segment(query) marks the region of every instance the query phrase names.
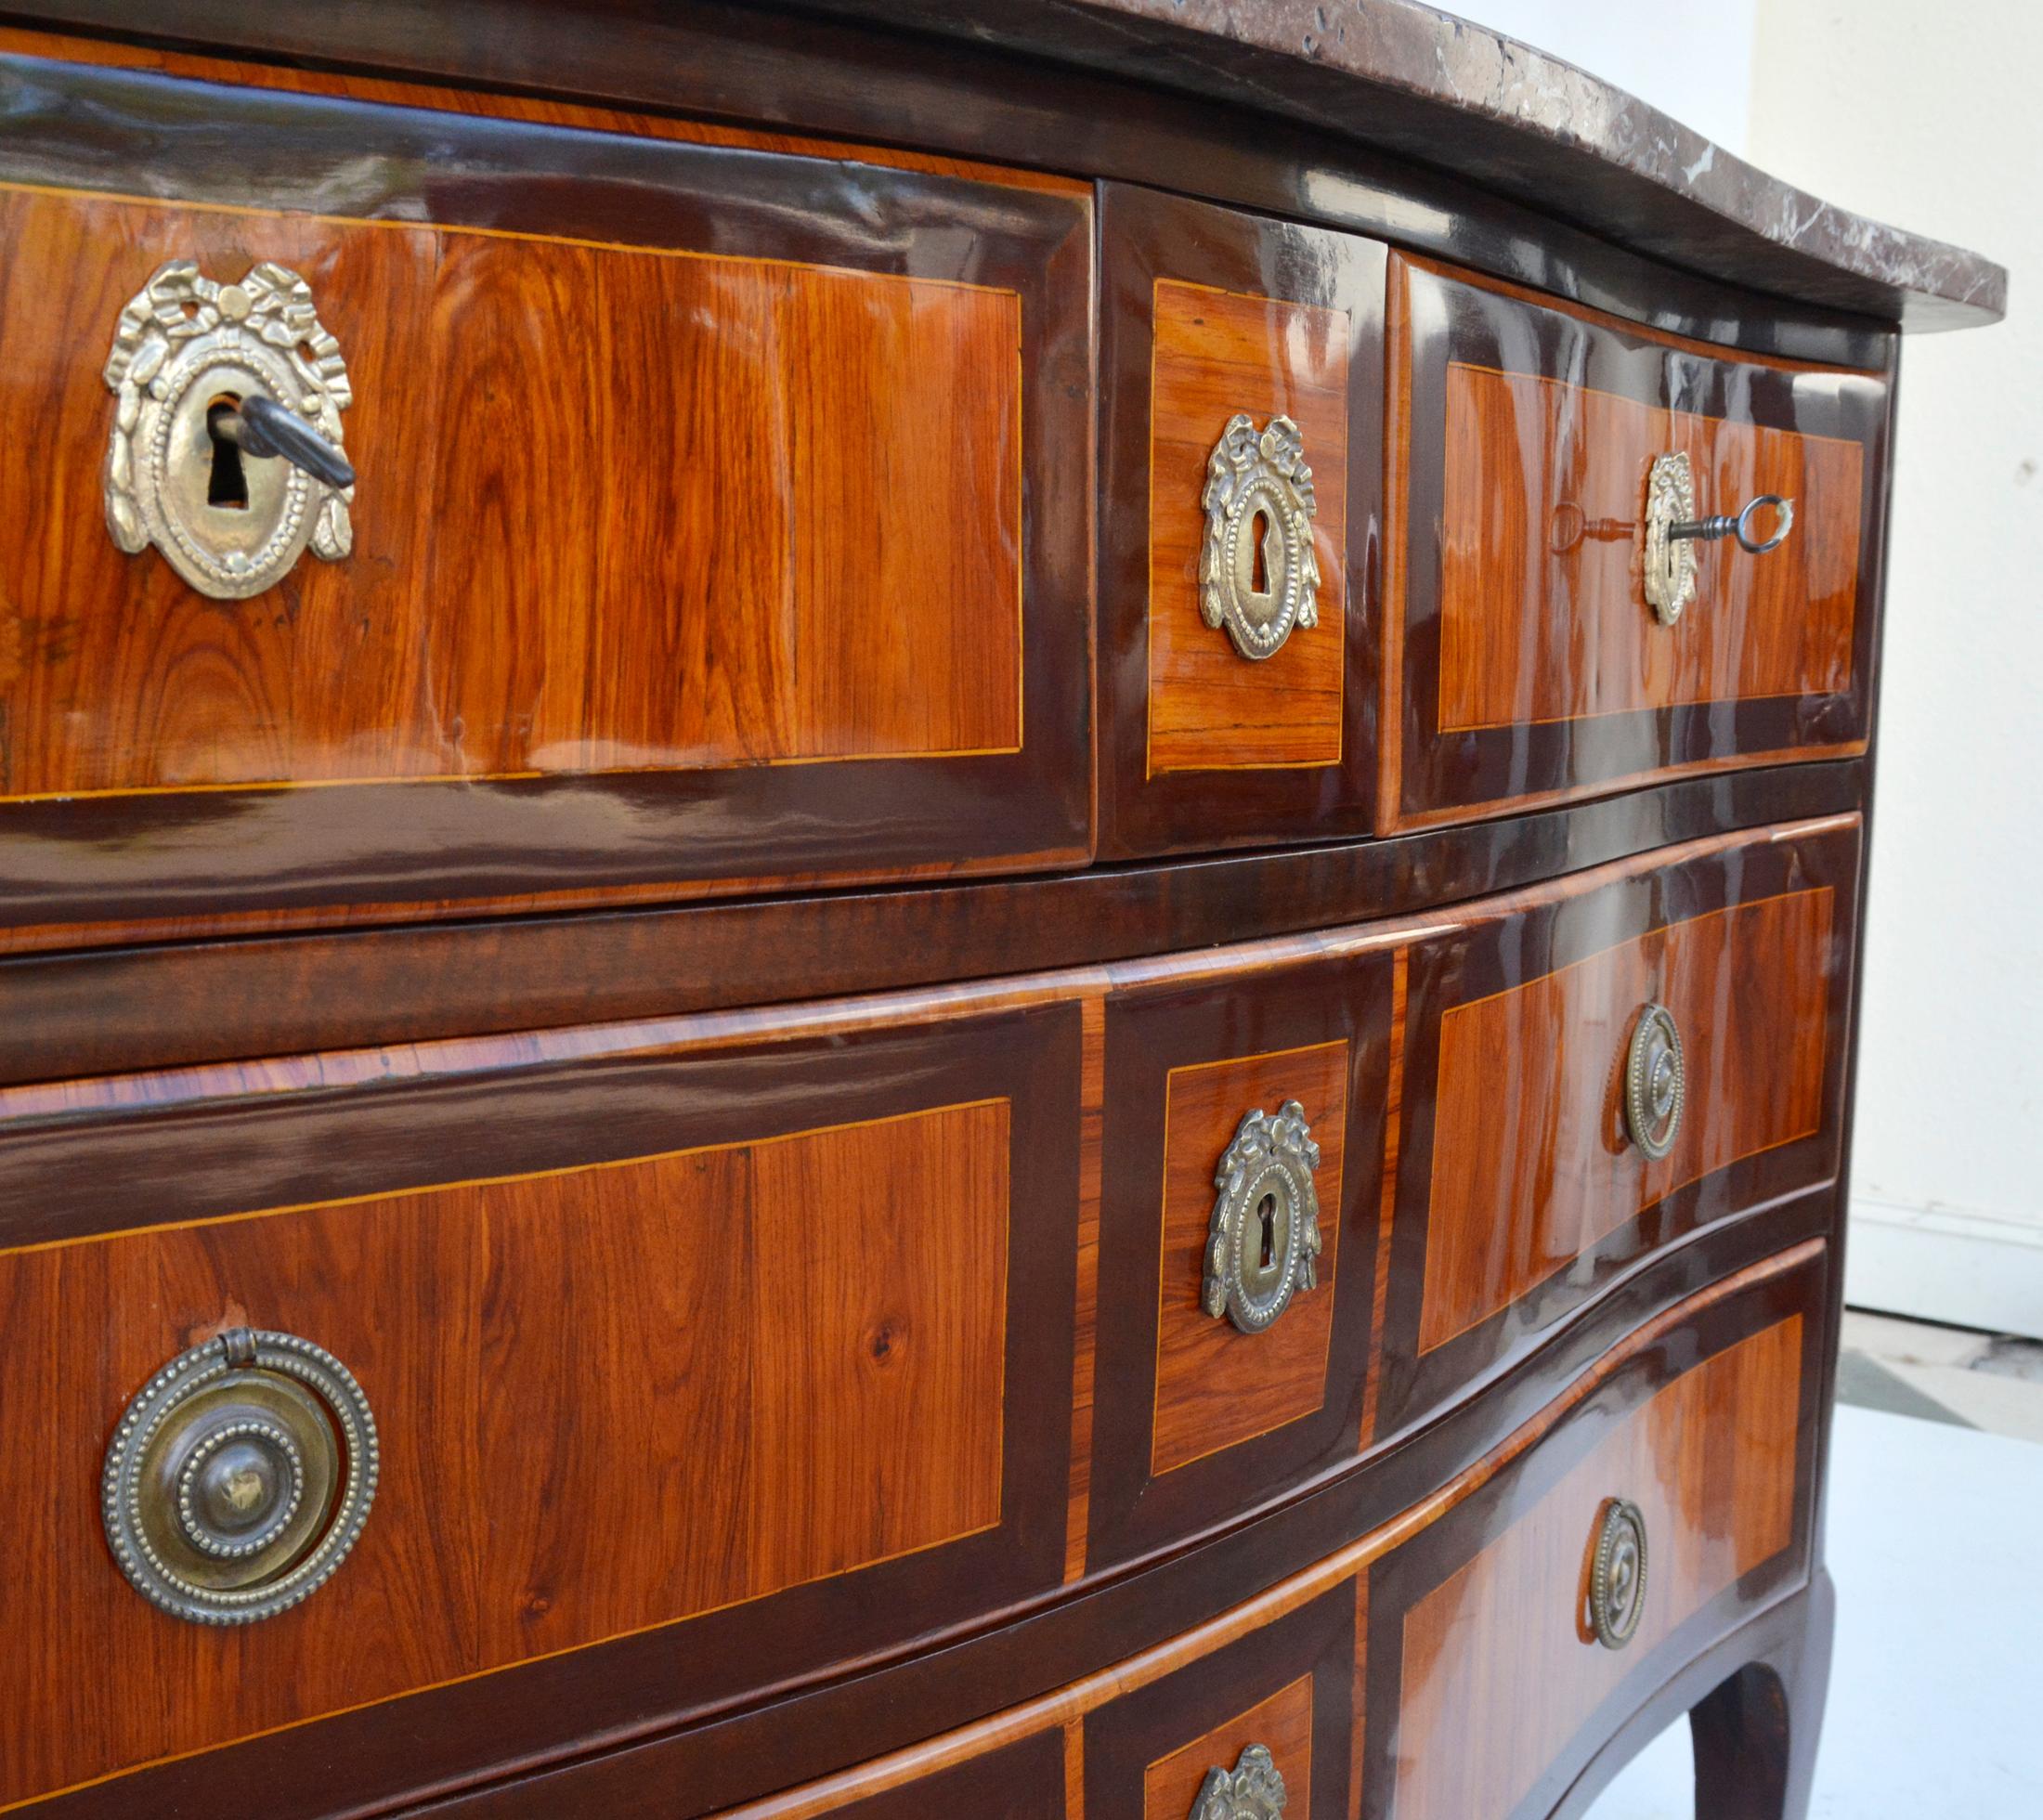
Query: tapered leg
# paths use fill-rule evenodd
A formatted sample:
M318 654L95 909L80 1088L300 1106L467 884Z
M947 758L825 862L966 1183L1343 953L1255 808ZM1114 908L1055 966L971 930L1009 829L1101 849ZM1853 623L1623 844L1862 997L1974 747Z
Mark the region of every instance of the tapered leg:
M1836 1596L1828 1573L1818 1569L1801 1606L1803 1623L1762 1657L1737 1670L1690 1710L1695 1763L1697 1820L1805 1820L1828 1677Z

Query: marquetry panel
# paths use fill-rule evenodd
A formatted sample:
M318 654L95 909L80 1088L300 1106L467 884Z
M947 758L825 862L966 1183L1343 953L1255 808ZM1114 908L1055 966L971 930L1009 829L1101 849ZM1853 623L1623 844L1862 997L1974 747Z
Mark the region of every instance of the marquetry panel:
M1389 276L1391 526L1385 622L1379 826L1389 829L1503 811L1694 770L1857 752L1867 737L1885 508L1889 376L1747 355L1656 332L1563 300L1399 257ZM1778 548L1754 556L1731 540L1697 543L1697 589L1675 625L1661 625L1643 592L1644 517L1648 470L1657 455L1688 455L1699 516L1732 512L1763 492L1792 500L1795 522Z
M1174 1069L1166 1086L1165 1182L1158 1274L1159 1304L1152 1472L1162 1474L1310 1413L1323 1405L1339 1256L1349 1044L1344 1039L1289 1052L1262 1054ZM1319 1289L1298 1294L1276 1323L1259 1334L1248 1335L1207 1313L1200 1297L1216 1196L1215 1172L1246 1112L1259 1109L1273 1116L1293 1098L1300 1103L1321 1156L1313 1182L1321 1202Z
M1408 951L1394 1190L1377 1280L1385 1309L1372 1433L1380 1441L1532 1346L1644 1258L1705 1225L1745 1217L1832 1179L1840 1153L1859 849L1856 817L1719 836L1587 871L1475 909L1457 928L1431 933ZM1681 1118L1666 1155L1648 1159L1629 1130L1624 1104L1626 1055L1646 1007L1658 1003L1671 1014L1682 1043L1685 1082Z
M1604 1700L1687 1618L1790 1547L1794 1539L1805 1317L1796 1313L1744 1338L1683 1374L1620 1422L1554 1487L1406 1612L1401 1628L1401 1699L1396 1715L1395 1800L1370 1811L1396 1820L1457 1820L1510 1814ZM1624 1652L1601 1647L1585 1627L1586 1555L1606 1499L1630 1498L1644 1512L1649 1541L1649 1577L1639 1631Z
M40 1571L0 1580L0 1622L17 1644L0 1665L0 1710L36 1716L0 1763L0 1802L432 1688L441 1726L466 1702L531 1734L601 1730L630 1698L699 1706L886 1648L1058 1584L1064 1553L1076 1176L1077 1013L1066 1005L985 1020L915 1020L772 1044L546 1064L522 1038L473 1045L458 1075L306 1090L280 1073L266 1090L10 1129L6 1165L33 1173L70 1236L0 1253L0 1318L15 1341L0 1372L0 1500L34 1514ZM127 1400L187 1346L231 1325L284 1328L330 1349L356 1373L376 1414L382 1480L361 1540L330 1585L280 1618L226 1632L165 1618L125 1584L99 1530L100 1452ZM572 1662L605 1643L604 1673Z
M1104 1701L1084 1717L1084 1814L1136 1820L1186 1820L1210 1771L1233 1771L1249 1745L1264 1745L1286 1785L1285 1813L1301 1820L1330 1820L1346 1811L1354 1739L1353 1688L1358 1605L1350 1572L1305 1577L1252 1617L1246 1610L1203 1634L1195 1632L1100 1678L1097 1693L1083 1684L1073 1693Z
M0 771L9 796L256 782L475 776L1013 749L1020 742L1020 299L1011 290L760 260L698 257L386 224L353 224L0 189L0 233L20 255L0 295L0 334L9 350L0 432L20 446L75 448L76 464L37 462L0 551L14 660ZM152 553L126 558L107 538L97 505L97 462L111 406L98 374L118 310L161 261L180 255L226 276L269 258L304 272L359 375L345 430L359 480L355 553L337 565L306 558L277 595L232 604L204 601Z
M371 99L290 94L20 57L0 44L11 100L0 233L16 256L0 276L0 436L29 452L0 540L0 833L22 857L0 874L3 920L30 926L258 915L315 921L358 906L444 916L466 899L548 906L640 893L1081 860L1089 850L1091 198L1085 185L865 162L840 151L622 132ZM273 260L303 274L350 368L353 552L335 563L306 554L273 589L240 604L201 596L152 550L124 556L107 535L100 481L114 403L100 377L120 310L174 257L226 280Z
M1341 759L1345 635L1349 344L1354 326L1345 312L1161 279L1154 284L1151 406L1148 697L1150 773L1329 765ZM1275 415L1289 415L1300 429L1318 504L1312 534L1321 575L1318 626L1298 629L1273 656L1254 663L1240 656L1224 629L1207 628L1199 610L1207 462L1229 420L1244 411L1260 429Z
M1452 364L1448 368L1445 481L1440 544L1439 726L1443 732L1589 717L1678 703L1844 693L1850 685L1858 582L1864 450L1859 443L1677 411L1545 377ZM1760 559L1730 541L1698 544L1697 598L1672 629L1645 609L1636 560L1644 476L1655 455L1674 450L1690 455L1700 511L1735 510L1751 496L1771 492L1795 500L1795 523L1786 543Z
M33 1398L38 1419L8 1423L7 1493L42 1511L54 1546L46 1573L9 1576L0 1592L8 1634L26 1641L0 1670L0 1709L67 1711L8 1757L10 1798L100 1770L710 1609L968 1536L1000 1521L1008 1105L994 1101L761 1143L5 1255L0 1269L16 1398ZM380 1421L384 1476L368 1530L336 1584L304 1610L230 1641L154 1614L115 1574L99 1536L94 1474L108 1419L194 1329L244 1320L298 1331L340 1353L362 1383Z
M1288 1812L1311 1814L1312 1678L1308 1673L1144 1768L1142 1820L1186 1820L1211 1769L1233 1770L1246 1748L1258 1743L1268 1748L1285 1781Z
M1328 838L1370 831L1375 800L1374 610L1380 546L1385 245L1364 238L1113 183L1101 187L1100 368L1101 463L1098 640L1100 851L1124 855ZM1243 415L1261 433L1276 416L1297 424L1312 492L1317 624L1295 627L1280 648L1258 661L1242 656L1225 628L1205 624L1200 598L1209 462L1230 422Z
M1420 1347L1427 1351L1508 1306L1671 1190L1737 1160L1815 1134L1822 1120L1835 891L1825 886L1748 903L1655 930L1509 991L1448 1009L1441 1021ZM1652 1161L1629 1141L1622 1121L1622 1059L1640 1007L1651 999L1668 1006L1684 1037L1686 1104L1672 1151Z
M1285 966L1223 968L1176 982L1131 982L1106 998L1098 1254L1085 1565L1092 1573L1132 1553L1171 1544L1281 1493L1282 1488L1353 1454L1367 1370L1390 1034L1392 945L1388 941L1316 956L1307 942ZM1202 1297L1221 1162L1251 1112L1273 1118L1295 1099L1321 1156L1313 1173L1321 1245L1314 1287L1296 1291L1274 1322L1251 1334L1207 1312Z

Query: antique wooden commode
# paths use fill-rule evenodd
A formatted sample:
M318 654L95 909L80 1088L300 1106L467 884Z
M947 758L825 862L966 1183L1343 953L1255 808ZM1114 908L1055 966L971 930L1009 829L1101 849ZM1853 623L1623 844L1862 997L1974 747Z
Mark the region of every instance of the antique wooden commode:
M802 7L643 0L31 0L0 34L0 1808L56 1816L995 1816L996 1820L1508 1820L1577 1813L1652 1732L1693 1709L1701 1814L1775 1820L1803 1812L1830 1648L1822 1519L1899 332L1995 320L2006 279L1982 259L1822 208L1578 72L1399 0L817 0Z

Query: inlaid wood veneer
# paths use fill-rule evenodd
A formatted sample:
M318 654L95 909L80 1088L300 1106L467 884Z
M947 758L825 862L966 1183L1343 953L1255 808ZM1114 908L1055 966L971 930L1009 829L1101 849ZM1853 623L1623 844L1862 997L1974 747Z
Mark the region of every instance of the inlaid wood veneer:
M1865 448L1857 441L1675 410L1553 378L1451 362L1446 374L1446 463L1440 542L1438 729L1443 733L1586 718L1683 703L1849 693L1857 602ZM1640 604L1637 530L1645 470L1664 451L1689 455L1700 512L1732 511L1760 493L1795 500L1795 525L1782 547L1759 559L1729 540L1698 544L1697 596L1673 628L1662 627Z
M1734 837L1535 890L1409 951L1397 1088L1398 1149L1379 1292L1385 1300L1372 1435L1378 1443L1529 1346L1646 1255L1707 1223L1743 1215L1833 1178L1839 1163L1859 844L1855 817L1830 824ZM1623 1078L1628 1045L1649 1003L1669 1010L1684 1048L1684 1108L1668 1153L1653 1160L1634 1142L1626 1122Z
M1797 1313L1764 1328L1687 1371L1615 1426L1564 1478L1406 1612L1401 1626L1401 1696L1397 1713L1395 1796L1371 1803L1370 1820L1452 1820L1519 1814L1524 1798L1605 1700L1682 1624L1746 1575L1788 1553L1796 1534L1798 1443L1804 1413L1805 1316ZM1582 1616L1588 1550L1606 1500L1628 1498L1643 1510L1648 1541L1647 1584L1638 1631L1623 1652L1598 1646Z
M1129 982L1106 1000L1097 1313L1087 1564L1090 1571L1240 1512L1354 1449L1373 1316L1367 1276L1374 1253L1394 934L1386 938L1347 954L1212 978ZM1216 1172L1251 1112L1272 1118L1295 1100L1321 1155L1312 1174L1321 1241L1316 1286L1297 1292L1269 1326L1252 1334L1208 1312L1202 1298L1217 1194Z
M764 1052L730 1052L286 1108L328 1177L306 1203L264 1208L235 1177L284 1179L276 1119L245 1103L214 1108L222 1164L190 1173L185 1219L0 1253L0 1312L14 1341L0 1388L13 1436L0 1488L39 1516L41 1572L0 1578L0 1622L17 1642L0 1665L0 1706L53 1715L0 1756L0 1803L618 1638L671 1639L673 1685L700 1700L862 1649L1059 1580L1063 1554L1075 1196L1075 1013L1061 1007L995 1029L966 1022ZM167 1618L134 1593L108 1558L96 1494L100 1450L124 1402L186 1346L232 1325L285 1328L333 1351L359 1379L381 1434L381 1483L362 1537L332 1587L264 1625L221 1632ZM501 1170L482 1179L434 1179L493 1152ZM102 1132L116 1176L140 1154Z
M1182 1820L1192 1812L1201 1788L1213 1767L1232 1770L1247 1748L1258 1744L1269 1749L1286 1782L1287 1812L1313 1813L1311 1769L1312 1680L1309 1673L1144 1767L1141 1820Z
M1519 1299L1655 1201L1733 1162L1815 1134L1821 1124L1836 892L1827 885L1749 902L1663 927L1498 994L1450 1007L1441 1019L1420 1350L1430 1351ZM1651 999L1667 1005L1684 1039L1685 1104L1672 1150L1659 1161L1646 1159L1624 1132L1620 1061L1640 1007Z
M1158 1270L1159 1296L1155 1398L1151 1471L1161 1475L1320 1410L1328 1394L1327 1371L1340 1252L1349 1043L1341 1039L1307 1048L1191 1065L1172 1070L1166 1085L1165 1179ZM1295 1098L1321 1150L1313 1182L1321 1202L1320 1288L1298 1294L1276 1323L1260 1334L1244 1334L1206 1312L1200 1297L1216 1195L1215 1165L1233 1140L1244 1112L1260 1109L1270 1114Z
M1081 859L1088 845L1089 191L1035 176L1010 183L727 135L619 135L590 109L546 119L293 94L38 58L20 37L0 44L11 133L0 234L15 255L0 283L0 437L34 449L0 536L0 831L25 857L0 880L7 921L54 922L189 902L194 867L215 907L252 911L662 885L670 893L822 876L875 877L1000 859ZM128 557L107 536L99 480L114 404L100 376L123 306L173 258L225 282L268 260L302 274L352 373L353 552L336 562L305 559L271 590L241 603L206 599L150 551ZM97 139L148 120L150 159L117 174Z
M1020 1747L1062 1737L1067 1773L1062 1815L1182 1820L1209 1768L1232 1768L1247 1744L1264 1743L1288 1780L1288 1814L1378 1820L1521 1820L1516 1800L1536 1784L1550 1797L1580 1766L1606 1698L1629 1709L1651 1693L1698 1618L1720 1613L1727 1624L1792 1587L1809 1536L1823 1246L1808 1242L1714 1283L1612 1344L1581 1375L1486 1456L1415 1508L1186 1635L1006 1712L835 1776L735 1808L722 1820L812 1820L864 1814L859 1801L937 1792L941 1776L994 1761L1014 1765L1016 1793L1041 1778ZM1645 1620L1626 1651L1602 1649L1581 1631L1585 1548L1604 1497L1620 1489L1643 1505L1654 1554Z
M1348 359L1355 325L1346 312L1159 278L1152 291L1149 520L1148 773L1327 766L1341 760L1346 647ZM1301 432L1318 505L1312 531L1320 572L1317 626L1298 630L1271 657L1244 661L1222 630L1207 627L1200 612L1201 556L1207 528L1203 499L1210 457L1227 423L1236 413L1247 413L1260 431L1275 415L1290 416Z
M1100 394L1102 479L1100 603L1100 849L1117 855L1315 838L1368 828L1373 795L1375 702L1373 629L1381 498L1382 315L1386 249L1373 240L1114 184L1102 188ZM1319 572L1316 625L1295 627L1274 653L1252 661L1201 610L1209 462L1230 422L1240 415L1260 434L1278 416L1297 425L1316 509L1310 535Z
M1893 396L1889 375L1750 355L1643 329L1593 309L1399 255L1391 262L1387 312L1390 383L1386 410L1391 527L1386 606L1379 826L1387 830L1526 807L1692 771L1863 750L1871 689L1885 507L1882 475ZM1698 543L1697 591L1673 626L1659 624L1644 593L1642 547L1647 471L1658 455L1689 456L1698 515L1733 512L1763 492L1793 500L1794 526L1777 550L1753 556L1730 540Z

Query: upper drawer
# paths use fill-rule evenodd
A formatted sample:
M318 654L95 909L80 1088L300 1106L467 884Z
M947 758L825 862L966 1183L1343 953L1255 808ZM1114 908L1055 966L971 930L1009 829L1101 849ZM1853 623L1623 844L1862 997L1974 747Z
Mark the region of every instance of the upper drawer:
M1367 833L1373 816L1375 770L1373 614L1380 504L1384 246L1359 238L1109 184L1102 190L1100 654L1100 842L1103 852L1128 854Z
M1862 749L1866 733L1885 491L1888 386L1881 376L1736 356L1399 258L1389 278L1393 526L1388 537L1380 826L1386 830L1474 815L1733 762L1837 756ZM1650 474L1661 455L1686 457L1696 517L1734 513L1761 494L1791 500L1794 523L1777 549L1750 555L1733 540L1695 541L1694 592L1679 608L1648 601L1645 562ZM1772 530L1773 514L1762 509L1746 526L1755 542Z
M0 918L18 923L667 891L784 879L1080 861L1088 853L1089 191L1074 183L789 145L652 120L616 133L471 115L225 86L5 55L0 228L20 280L0 292L0 431L17 449L0 559ZM219 441L207 407L259 392L298 406L344 444L357 478L344 520L323 486ZM252 598L214 598L185 578L219 567L223 592L313 540ZM116 548L109 514L179 555Z

